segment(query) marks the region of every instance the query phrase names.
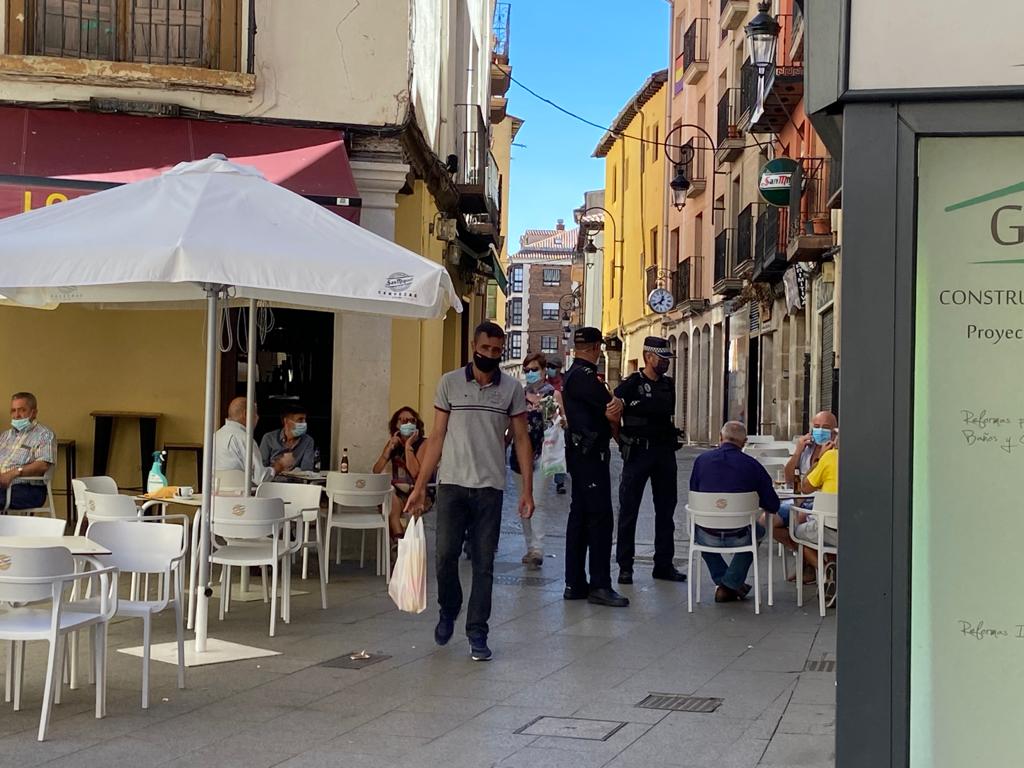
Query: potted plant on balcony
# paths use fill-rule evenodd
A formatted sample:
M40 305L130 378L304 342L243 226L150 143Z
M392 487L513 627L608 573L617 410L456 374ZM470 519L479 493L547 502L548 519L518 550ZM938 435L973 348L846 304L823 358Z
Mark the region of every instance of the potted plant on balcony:
M827 235L831 233L831 216L827 213L820 213L812 216L811 221L812 233L816 235Z

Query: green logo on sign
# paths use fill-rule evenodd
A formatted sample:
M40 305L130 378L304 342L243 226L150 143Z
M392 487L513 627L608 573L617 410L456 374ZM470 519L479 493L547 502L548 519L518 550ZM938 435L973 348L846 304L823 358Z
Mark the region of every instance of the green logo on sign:
M770 160L762 169L759 176L758 186L760 194L765 201L775 206L784 207L789 205L791 184L793 175L797 167L797 162L787 156Z

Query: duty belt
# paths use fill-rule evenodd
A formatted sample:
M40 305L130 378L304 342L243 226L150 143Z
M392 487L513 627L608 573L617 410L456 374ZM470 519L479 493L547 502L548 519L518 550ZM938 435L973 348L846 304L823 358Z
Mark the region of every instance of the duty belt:
M662 440L660 441L647 438L626 436L625 442L631 447L643 449L670 448L674 446L673 442Z

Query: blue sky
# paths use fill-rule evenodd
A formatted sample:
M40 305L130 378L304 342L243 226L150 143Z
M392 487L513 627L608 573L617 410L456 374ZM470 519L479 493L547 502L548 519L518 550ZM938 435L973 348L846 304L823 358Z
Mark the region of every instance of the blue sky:
M616 115L652 72L667 67L669 4L664 0L512 0L510 56L514 77L528 87L573 112L607 127ZM513 83L508 94L510 113L526 120L512 150L509 252L516 252L522 231L532 228L552 228L559 217L565 219L567 227L572 227L572 210L581 204L584 191L604 187L604 162L590 157L603 132L579 122L540 101Z

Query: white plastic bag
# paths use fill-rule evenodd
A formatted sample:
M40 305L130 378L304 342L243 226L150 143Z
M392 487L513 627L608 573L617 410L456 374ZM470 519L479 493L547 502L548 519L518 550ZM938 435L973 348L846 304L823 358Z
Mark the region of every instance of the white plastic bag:
M545 430L544 439L540 460L540 471L547 477L566 473L565 438L561 418L555 420L553 424Z
M411 519L403 537L398 542L398 554L389 585L389 594L400 611L415 613L421 613L427 608L426 585L426 543L422 518L417 516Z

